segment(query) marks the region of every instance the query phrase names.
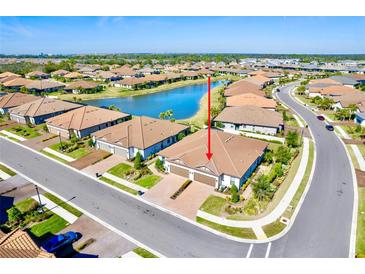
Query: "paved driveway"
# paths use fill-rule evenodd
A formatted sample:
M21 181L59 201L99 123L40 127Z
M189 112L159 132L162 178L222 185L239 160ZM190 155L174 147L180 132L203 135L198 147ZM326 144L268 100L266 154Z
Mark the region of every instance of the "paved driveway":
M168 174L155 186L143 195L143 198L158 205L162 206L193 220L195 220L197 211L208 196L212 194L216 195L220 195L220 193L215 192L213 187L194 181L189 185L187 189L180 194L175 200L169 198L179 189L179 188L186 180L186 178L173 174Z
M91 153L90 153L83 157L74 161L69 163L69 165L77 169L81 170L98 162L107 157L107 156L111 154L107 152L102 150L92 150Z
M59 138L57 136L50 133L45 133L40 136L30 139L23 141L22 144L23 144L38 151L39 151L51 145L55 144L59 142ZM55 138L50 138L53 137Z
M82 215L78 220L61 231L62 234L68 231L73 231L78 232L82 234L82 238L73 244L74 250L79 246L86 241L90 239L96 240L74 256L78 258L85 257L92 257L113 258L121 256L137 247L136 245L127 240L116 233L112 231L85 215Z
M104 173L111 168L120 163L126 161L126 159L125 157L113 154L113 155L95 164L82 169L82 171L90 175L95 176L96 173L102 174Z

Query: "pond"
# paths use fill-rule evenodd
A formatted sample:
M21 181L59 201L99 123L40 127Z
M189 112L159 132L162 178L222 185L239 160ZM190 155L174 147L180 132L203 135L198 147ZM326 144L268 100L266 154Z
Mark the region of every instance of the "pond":
M158 118L160 113L172 108L175 119L185 119L195 115L199 108L200 100L207 91L207 84L199 84L197 85L192 85L168 90L161 92L138 96L133 96L121 98L108 98L86 101L83 102L87 104L100 107L107 107L113 104L123 112L139 116L143 115ZM211 88L213 88L223 84L223 81L211 82Z

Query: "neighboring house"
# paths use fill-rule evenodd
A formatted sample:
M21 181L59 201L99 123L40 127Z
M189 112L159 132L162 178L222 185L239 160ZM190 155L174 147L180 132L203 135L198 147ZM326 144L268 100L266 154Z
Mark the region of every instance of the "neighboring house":
M0 85L3 85L5 83L15 79L20 78L20 76L14 75L9 75L11 76L1 77L0 80Z
M83 74L82 74L78 72L70 72L62 76L66 79L71 80L80 79L84 78Z
M65 86L65 84L59 82L48 80L34 80L34 81L27 83L25 86L29 91L38 93L47 92L52 92L60 90L64 88Z
M268 143L260 140L252 139L212 129L211 134L212 157L209 161L206 156L207 150L208 130L201 130L193 134L186 137L179 142L157 153L163 161L167 172L173 173L187 178L196 181L212 186L217 189L224 187L230 187L234 184L240 189L255 170L262 160L263 156L268 145Z
M81 107L81 105L60 100L53 99L48 97L44 97L37 100L27 103L21 105L13 108L9 110L10 115L10 119L16 121L16 122L25 124L30 123L36 125L43 123L47 119L61 114L74 109Z
M331 76L330 79L334 80L347 87L349 87L353 88L360 84L359 82L351 77L347 76Z
M330 97L341 96L349 94L355 94L359 92L357 89L352 88L341 85L331 85L333 86L322 87L324 88L318 87L310 87L307 91L308 96L310 97L314 97L319 96L319 97L328 96Z
M94 82L90 81L79 80L69 83L64 89L65 91L75 93L73 94L77 94L81 92L91 92L96 91L100 88L98 84Z
M27 73L25 76L25 78L29 78L42 79L46 79L50 77L50 75L41 71L34 71Z
M359 125L364 126L365 126L365 112L359 112L355 113L355 115L354 122Z
M70 138L74 133L77 138L82 138L89 135L94 132L117 124L130 119L131 115L120 112L92 106L85 106L78 108L51 118L47 119L46 122L49 132L66 138Z
M266 98L252 93L246 93L238 95L234 96L228 97L226 99L226 104L229 108L230 107L249 106L250 105L259 107L270 110L275 110L277 106L277 104L275 100Z
M200 77L200 74L198 72L194 71L186 71L181 73L182 77L188 80L191 80L196 79Z
M4 73L0 73L0 79L1 79L13 76L20 77L21 77L21 75L10 72L2 72Z
M244 79L233 83L226 88L224 92L224 96L227 97L249 93L255 94L264 97L265 93L259 88L259 86L253 83L249 82L245 79Z
M134 70L127 66L123 66L119 68L116 68L110 71L112 72L119 76L123 78L133 77L139 74L138 72Z
M129 78L125 78L122 80L114 82L114 86L117 87L125 88L130 89L137 89L139 85L140 86L143 85L147 82L144 76L139 78L135 77L127 77Z
M336 110L350 107L351 105L355 105L359 108L357 109L363 109L365 106L365 93L358 91L360 92L339 96L333 97L333 99L335 102L336 103L332 106L334 110Z
M16 78L14 79L3 83L3 89L7 90L16 91L20 91L21 88L26 86L27 84L31 84L34 80L27 79L23 78Z
M69 72L69 71L61 69L62 70L57 70L52 72L51 75L53 77L63 77L71 72Z
M16 229L11 232L6 234L0 230L0 258L55 258L55 255L47 252L37 245L29 234L25 231L18 229Z
M25 94L16 92L14 93L9 93L1 97L0 98L0 113L3 114L7 113L9 110L13 108L29 102L31 102L39 99L40 97L28 94Z
M257 133L265 134L274 135L283 130L284 126L283 118L280 113L269 110L264 109L256 106L244 106L240 107L228 107L224 109L218 116L214 118L215 125L218 127L218 121L222 126L222 130L229 132L238 133L241 131L247 131Z
M178 141L178 135L183 132L186 136L189 132L189 128L190 127L166 120L162 120L143 116L139 117L134 117L133 119L99 131L92 134L95 142L96 148L105 150L112 153L124 156L129 159L133 159L139 151L144 159L154 154Z
M365 75L363 74L351 74L347 76L350 77L355 80L361 84L365 84Z
M271 84L274 83L274 80L270 78L266 77L262 75L256 75L258 76L253 76L246 79L245 80L254 84L258 86L259 86L260 89L262 89Z
M108 71L98 71L93 78L93 80L100 81L116 81L122 79L122 77L112 72Z

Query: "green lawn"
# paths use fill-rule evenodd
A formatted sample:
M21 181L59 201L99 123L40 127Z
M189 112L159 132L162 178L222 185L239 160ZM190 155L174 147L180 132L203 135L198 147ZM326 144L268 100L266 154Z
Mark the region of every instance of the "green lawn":
M267 237L271 237L281 232L286 226L286 225L281 222L278 220L274 222L264 226L262 228L265 233Z
M146 250L140 247L136 248L132 251L144 258L158 258L157 256Z
M106 183L116 187L122 190L130 193L134 195L137 195L138 193L137 191L126 186L113 181L105 177L101 177L100 180Z
M82 212L81 212L75 208L70 205L66 202L53 195L50 193L44 193L43 195L50 200L55 203L59 206L68 211L74 215L78 217L80 217L82 214Z
M151 188L159 182L159 181L163 178L157 175L151 174L153 175L148 175L144 176L140 179L137 180L132 183L134 183L148 189Z
M239 228L226 226L214 223L202 218L198 217L197 216L196 221L199 223L224 233L237 237L249 239L256 239L256 236L254 232L251 228Z
M10 169L5 166L1 164L0 165L0 170L6 173L11 176L17 175L16 174L16 173Z
M108 174L109 173L115 176L119 177L123 179L125 178L127 172L132 170L133 168L133 167L129 165L124 163L121 163L108 170Z
M65 160L54 155L43 150L40 151L40 152L45 155L47 155L47 156L59 161L66 164L69 162Z
M59 216L55 214L53 214L50 218L40 223L34 225L30 228L30 232L36 237L40 237L44 236L49 233L54 234L58 233L68 225L68 222Z
M365 187L359 187L358 190L359 199L358 212L357 234L356 252L358 258L359 257L365 258Z
M37 207L39 203L35 200L32 198L27 198L15 204L15 206L17 209L23 213L33 210Z
M84 147L80 147L77 149L71 152L63 152L61 149L61 144L59 143L53 145L51 145L50 148L59 152L75 159L78 159L83 157L90 153L90 151L88 148Z
M34 127L35 128L31 128L25 125L18 125L6 129L6 130L19 136L23 137L27 139L30 139L42 135L38 132L38 128Z
M210 195L204 202L199 209L206 212L217 216L221 216L222 210L226 203L226 201L224 198L212 195Z

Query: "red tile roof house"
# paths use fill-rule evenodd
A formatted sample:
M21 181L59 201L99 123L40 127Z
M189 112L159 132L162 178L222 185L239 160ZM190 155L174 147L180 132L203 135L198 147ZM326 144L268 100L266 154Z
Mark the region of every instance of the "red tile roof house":
M97 149L101 149L111 153L123 156L129 159L133 159L139 151L144 159L154 154L178 141L178 135L183 132L186 136L189 132L189 128L190 127L169 121L142 116L140 117L135 117L131 120L113 126L96 132L92 134Z
M38 79L46 79L50 77L50 75L41 71L34 71L27 73L25 76L25 78Z
M193 134L186 137L179 142L165 149L158 153L159 157L163 160L165 168L169 172L212 186L217 189L229 187L234 184L239 188L245 183L261 162L267 147L268 143L260 140L252 139L236 135L213 129L211 133L211 140L213 156L209 161L206 156L207 148L207 130L201 130Z
M25 124L30 123L36 125L43 123L47 119L61 114L74 109L81 107L81 105L64 101L53 99L46 97L44 97L37 100L27 103L21 105L13 108L9 110L10 115L10 119L16 121L16 122Z
M110 110L102 108L91 106L85 106L78 108L51 118L47 119L46 122L49 132L54 134L59 135L65 138L70 138L73 132L77 138L82 138L89 135L94 132L117 124L127 120L131 119L131 115L117 111Z
M92 81L78 80L79 81L75 81L68 84L66 86L64 89L66 92L71 92L75 94L77 94L83 92L87 93L90 92L96 92L100 90L101 88L101 86L96 83Z
M9 93L1 97L0 98L0 113L3 114L7 113L9 110L13 108L32 101L38 100L40 97L28 94L25 94L16 92L14 93Z
M238 133L241 131L245 131L262 134L275 135L284 129L284 123L282 115L280 113L255 106L248 106L236 107L228 107L223 110L218 116L214 118L215 125L217 126L221 124L224 131L232 133Z

